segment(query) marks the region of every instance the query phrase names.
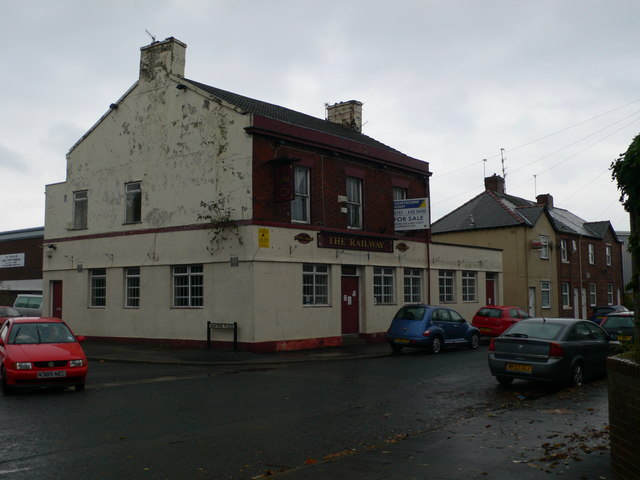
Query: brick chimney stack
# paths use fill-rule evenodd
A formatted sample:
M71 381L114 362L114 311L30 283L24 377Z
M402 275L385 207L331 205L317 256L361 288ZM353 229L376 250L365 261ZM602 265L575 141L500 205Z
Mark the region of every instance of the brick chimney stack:
M184 78L186 45L173 37L169 37L163 41L155 41L148 45L141 48L140 71L140 82L160 84L166 82L167 78L171 75L182 78Z
M362 102L351 100L350 101L340 102L333 105L326 105L327 118L330 122L341 124L357 132L361 133L362 129Z
M485 190L491 191L495 193L501 194L505 194L505 183L504 179L500 176L494 174L490 177L485 177Z
M541 205L545 205L549 208L553 208L554 207L552 195L548 194L541 194L536 197L537 203L537 204Z

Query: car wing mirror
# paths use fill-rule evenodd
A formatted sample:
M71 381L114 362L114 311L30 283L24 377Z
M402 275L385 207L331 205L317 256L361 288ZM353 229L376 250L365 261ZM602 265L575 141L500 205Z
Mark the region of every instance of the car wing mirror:
M86 337L82 335L77 335L79 336L76 336L77 341L80 343L86 341Z

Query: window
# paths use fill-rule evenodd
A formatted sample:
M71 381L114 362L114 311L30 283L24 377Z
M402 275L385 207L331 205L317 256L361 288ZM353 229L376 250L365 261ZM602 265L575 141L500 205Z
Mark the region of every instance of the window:
M541 308L551 308L551 286L550 282L546 281L541 281Z
M476 272L470 271L462 271L462 298L463 302L476 302L477 280L477 276Z
M594 265L595 263L595 249L594 244L589 244L588 247L588 258L589 264Z
M362 180L351 177L347 177L347 201L346 205L347 209L347 227L354 229L362 229Z
M398 187L394 187L392 191L393 196L393 200L403 200L407 199L407 189Z
M303 267L303 305L329 305L328 297L329 287L329 267L326 265L305 264Z
M595 306L597 302L596 288L596 284L594 283L590 283L589 286L589 298L590 306Z
M185 266L174 266L172 269L173 293L173 307L203 307L203 265L187 265Z
M607 286L607 299L608 305L613 305L614 301L614 288L612 283L608 283Z
M543 259L548 259L549 257L549 237L545 235L541 235L540 238L541 247L540 252L540 258Z
M291 204L291 222L310 223L309 212L310 200L309 189L309 168L297 166L294 169L294 198Z
M73 229L87 229L88 205L88 191L84 190L85 191L78 191L73 193Z
M404 303L422 303L422 269L404 268Z
M90 307L106 307L106 269L102 268L90 270Z
M561 285L562 305L564 307L570 307L570 287L569 283L565 282L564 281Z
M611 246L607 245L605 249L606 263L607 266L611 266L612 264L612 250Z
M374 277L373 281L374 289L374 298L376 303L381 304L389 304L394 303L394 269L390 267L374 267Z
M453 271L443 270L439 272L439 299L440 303L453 303L455 300L455 292L454 288L455 276Z
M140 306L140 267L129 267L124 269L125 277L125 307L136 308Z
M141 221L141 182L125 183L126 210L125 215L125 223L136 223Z
M560 242L561 256L561 261L564 262L568 262L568 250L567 241L565 240L561 240Z

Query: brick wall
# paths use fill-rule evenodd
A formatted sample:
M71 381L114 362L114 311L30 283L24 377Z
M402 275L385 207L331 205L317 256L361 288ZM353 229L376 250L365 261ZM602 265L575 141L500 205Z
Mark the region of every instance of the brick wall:
M634 362L620 357L611 357L607 360L609 392L609 411L611 460L614 479L619 480L636 480L640 478L640 366Z

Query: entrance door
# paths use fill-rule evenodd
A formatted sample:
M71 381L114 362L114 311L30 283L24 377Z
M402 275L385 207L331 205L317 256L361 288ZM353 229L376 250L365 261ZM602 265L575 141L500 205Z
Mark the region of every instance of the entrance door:
M530 316L535 316L536 314L536 288L534 287L529 287L528 294L528 312Z
M52 281L51 283L52 309L51 313L53 317L62 319L62 281L58 280L59 281Z
M342 306L341 310L342 320L342 334L349 334L358 333L359 329L359 277L351 276L342 276Z
M489 273L489 271L486 275L486 305L496 305L495 290L495 280L494 273Z

